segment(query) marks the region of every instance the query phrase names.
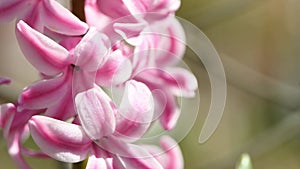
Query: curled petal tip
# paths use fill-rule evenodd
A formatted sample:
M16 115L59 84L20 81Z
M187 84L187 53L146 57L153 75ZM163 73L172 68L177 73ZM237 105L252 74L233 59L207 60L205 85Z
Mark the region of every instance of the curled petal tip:
M32 28L27 24L24 21L20 20L17 25L16 34L17 39L20 47L25 56L30 63L38 70L42 73L46 75L56 75L62 72L63 69L70 63L69 52L64 48L51 39L37 31Z

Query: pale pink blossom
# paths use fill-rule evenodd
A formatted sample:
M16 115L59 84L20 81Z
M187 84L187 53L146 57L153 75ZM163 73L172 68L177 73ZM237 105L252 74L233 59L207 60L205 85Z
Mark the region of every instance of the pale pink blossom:
M177 97L194 97L197 86L197 82L193 74L186 69L177 67L185 52L185 38L184 31L174 15L180 4L180 0L116 0L112 1L104 0L86 0L84 5L87 23L82 22L68 10L54 0L2 0L0 4L0 22L5 22L17 19L16 34L19 46L27 60L36 68L41 75L42 79L29 85L21 92L17 104L6 104L0 105L0 127L7 142L8 150L18 167L26 169L30 168L22 156L49 157L65 162L74 163L88 158L87 169L112 168L119 169L132 168L179 169L183 168L183 161L181 152L174 140L166 136L161 138L161 147L146 145L133 144L144 136L153 122L159 118L164 129L171 130L175 126L180 115L180 106L177 102ZM27 139L30 133L40 150L36 151L23 147L23 141ZM0 78L0 85L10 83L8 79ZM115 91L121 96L119 103L113 97ZM110 87L112 96L108 95L103 87Z
M25 22L20 21L17 26L17 37L21 48L24 54L27 58L46 78L40 81L34 83L25 88L20 95L16 108L13 104L1 105L1 127L5 132L3 133L8 143L8 149L10 154L20 168L30 168L23 159L23 155L44 156L43 153L36 152L25 149L22 145L22 141L29 133L27 124L29 119L34 115L40 114L44 114L53 118L65 120L75 116L73 93L73 81L78 82L77 89L85 89L94 83L90 78L86 82L81 78L76 78L73 74L95 72L99 66L105 62L105 55L107 51L106 37L92 28L83 38L71 40L75 45L72 49L66 48L28 26ZM74 73L76 67L76 63L80 69ZM89 59L85 60L79 59L83 56ZM94 65L97 60L99 65Z
M68 114L73 113L72 109L73 105L72 92L79 91L93 87L94 80L94 75L99 67L104 64L107 59L109 44L107 37L91 27L89 31L84 37L79 40L78 38L72 38L66 39L63 43L66 47L66 48L42 34L33 29L24 22L20 21L17 26L17 38L21 49L28 61L40 72L49 78L37 82L24 89L19 98L19 109L35 109L50 108L49 113L53 117L55 117L55 110L59 112L61 107L68 105L71 107L66 109L71 111L66 114L62 114L65 118L62 119L70 118L65 116Z
M185 51L185 38L184 31L180 24L173 14L179 7L181 1L130 1L132 0L117 1L106 3L102 1L90 0L85 3L85 10L88 24L96 26L99 29L105 31L109 28L112 32L108 34L121 38L133 47L128 50L123 43L116 42L116 46L115 53L119 53L119 60L130 60L132 69L131 75L130 79L134 79L143 82L153 91L161 91L161 95L154 95L156 104L156 109L161 112L156 113L155 117L160 116L161 123L165 129L169 130L174 128L180 115L180 107L176 101L176 97L194 97L197 86L197 81L193 74L183 68L177 68L177 64L181 61ZM103 78L97 76L101 73L97 73L96 80L98 84L111 85L115 85L115 83L103 83ZM120 13L117 9L109 14L108 9L115 9L117 3L120 8ZM118 70L114 69L108 73L118 72ZM135 22L141 23L139 28ZM95 20L102 20L101 24ZM113 81L112 79L106 78L106 80ZM107 63L113 63L113 59ZM108 77L119 77L117 75ZM120 67L121 70L127 70ZM141 17L144 19L139 19Z
M164 22L156 22L144 28L144 29L137 38L138 38L141 43L135 47L133 53L129 57L132 63L133 70L131 78L144 83L154 92L160 91L160 94L154 94L155 105L157 111L155 117L158 117L164 129L169 130L174 128L180 115L180 106L177 102L176 97L194 97L197 86L197 81L194 75L186 69L177 67L177 64L180 63L185 51L185 37L184 32L181 26L174 16L169 16L160 21Z
M131 144L123 141L114 136L105 137L100 140L92 140L85 134L84 130L81 126L64 122L47 117L41 116L33 116L29 123L33 138L43 151L53 158L65 162L78 162L88 158L87 169L92 169L101 168L105 169L116 168L120 169L123 168L149 168L161 169L165 168L168 169L174 167L177 169L183 168L182 156L180 150L176 146L175 142L170 137L162 137L162 148L167 151L152 151L159 149L157 148L149 151L148 146Z
M125 134L125 136L134 136L135 140L137 130L141 127L140 124L151 123L152 116L146 115L144 118L144 113L151 113L152 97L149 90L146 86L139 82L129 81L126 88L130 92L125 92L120 107L124 108L117 109L105 93L98 86L76 95L75 101L81 125L72 124L44 116L33 116L29 122L32 136L35 141L41 150L53 158L61 161L75 163L90 157L87 168L105 167L109 168L113 166L119 166L123 168L163 168L159 162L145 148L132 144L120 134ZM119 125L121 122L121 126L127 128L126 134L114 127ZM126 124L125 118L127 121L131 120L137 120ZM146 130L143 131L137 135L141 137ZM126 115L130 115L130 119L127 118ZM121 118L116 121L116 117ZM138 101L139 98L144 98ZM147 124L146 128L150 127ZM126 107L124 104L128 104Z

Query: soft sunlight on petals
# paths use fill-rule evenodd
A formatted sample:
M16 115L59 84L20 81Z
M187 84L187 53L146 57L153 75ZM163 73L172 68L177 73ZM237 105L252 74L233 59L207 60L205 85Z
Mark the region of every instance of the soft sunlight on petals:
M99 87L95 87L86 91L80 93L76 95L75 99L75 103L78 115L81 123L85 131L89 136L93 140L100 140L102 137L111 135L114 132L116 124L115 118L115 114L114 110L112 106L112 101L103 90Z
M121 103L119 107L119 112L116 133L119 137L124 137L125 140L131 141L135 141L141 138L145 133L149 127L152 122L153 117L154 107L153 98L151 92L145 84L132 80L131 80L126 83L125 89Z
M110 159L98 158L94 156L90 156L87 163L86 169L112 169L112 164L107 163L108 160L112 161L112 159Z

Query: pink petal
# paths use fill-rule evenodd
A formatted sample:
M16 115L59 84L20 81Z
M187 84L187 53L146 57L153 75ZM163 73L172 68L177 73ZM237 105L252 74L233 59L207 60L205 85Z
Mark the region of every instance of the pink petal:
M10 136L7 141L8 145L7 144L8 150L8 152L11 157L18 168L27 169L31 169L31 168L27 163L21 153L20 137L21 137L19 132L14 133L16 134Z
M30 131L35 143L39 146L42 151L54 159L59 160L65 162L73 163L78 162L84 160L87 156L89 152L91 141L86 135L82 128L77 125L68 123L51 118L43 116L37 116L32 117L29 122Z
M81 37L69 37L65 38L59 42L59 44L69 51L71 53L72 53L74 49L78 44L81 40L83 38Z
M6 103L8 104L4 104L0 105L0 128L4 129L3 130L3 134L5 138L6 137L7 139L11 126L12 122L14 118L16 110L16 107L11 103Z
M108 57L107 56L109 51L110 43L108 38L106 35L102 34L95 29L97 28L90 28L88 32L82 39L79 44L78 44L74 50L74 55L77 59L75 65L80 67L82 69L88 71L96 71L100 66L104 64Z
M144 4L142 0L122 0L123 2L130 12L130 13L134 15L143 13L147 12L147 10L148 6L145 5L149 5L145 3Z
M163 158L163 162L162 159L160 162L163 164L164 168L165 169L183 169L184 167L184 162L183 158L182 153L177 143L177 142L170 137L166 136L163 136L160 141L160 144L162 148L165 152L166 154L162 156L167 156L167 159ZM162 157L160 156L158 156L158 161L160 157L161 158Z
M114 22L113 27L118 34L121 35L122 39L123 40L127 41L130 44L134 46L136 46L140 44L141 42L141 38L136 38L146 26L146 24L145 22L131 23L125 22L127 23L115 23ZM128 17L126 18L124 18L120 19L119 22L123 22L127 19L129 20L130 18Z
M135 77L133 78L144 83L153 91L157 90L163 93L157 93L153 95L155 100L155 104L156 111L163 111L160 117L160 121L165 130L169 130L173 128L176 124L180 114L180 110L178 107L177 103L176 98L174 95L175 93L171 90L178 89L183 93L183 90L181 90L179 82L175 79L170 74L163 70L155 69L149 69L144 71L143 71ZM155 112L155 118L161 113L159 112Z
M113 159L113 169L126 169L123 162L120 158L120 157L116 155L112 155Z
M163 104L166 104L163 112L160 117L160 122L164 128L166 130L170 130L175 127L178 119L180 115L180 109L178 107L176 100L176 98L172 96L165 94L166 98L162 98L165 99L166 99L167 103L164 102ZM157 95L155 96L159 96L161 95Z
M153 145L142 145L161 163L164 168L165 169L183 169L184 167L184 162L181 150L180 149L177 142L170 137L166 135L167 136L163 136L160 140L160 144L161 148L158 147Z
M175 85L171 83L167 84L168 87L170 87L170 89L174 95L181 97L194 97L195 95L195 91L197 90L198 86L196 77L189 71L185 69L181 68L169 68L165 70L169 73L171 77L175 79L177 84ZM167 79L166 82L168 82Z
M28 26L24 21L20 21L17 25L16 35L21 49L28 60L32 65L42 73L49 75L54 75L62 72L62 69L66 67L70 63L68 55L69 55L68 51L64 48L52 40Z
M124 3L132 15L134 15L144 13L149 13L158 14L162 16L165 16L169 14L173 14L180 6L180 0L159 0L155 1L151 0L123 0Z
M27 124L30 118L35 115L40 114L41 114L42 110L29 110L19 111L17 110L15 113L14 118L11 125L10 129L9 134L15 134L13 133L18 132L22 134L21 139L23 140L27 139L27 138L29 134L28 127L27 129ZM16 108L18 109L18 107Z
M79 93L87 90L93 88L95 84L95 80L96 72L88 72L83 70L76 66L75 67L73 73L72 87L73 93L74 96Z
M112 106L112 102L103 90L99 87L95 86L95 87L86 91L80 93L76 95L75 99L75 103L78 115L81 123L85 131L89 136L93 140L100 140L102 137L111 135L114 132L116 124L115 119L114 110Z
M140 47L136 49L137 51L150 50L155 54L147 57L153 57L153 58L157 66L162 67L176 64L181 60L185 52L186 45L185 41L185 34L183 29L181 25L178 21L174 16L170 16L158 22L150 22L149 26L141 33L140 38L145 39L143 43L148 43L144 49L139 49ZM155 15L147 14L151 17L156 17Z
M134 141L138 140L147 130L152 122L153 116L153 108L154 104L151 92L145 84L132 80L127 82L121 103L119 107L119 114L117 124L116 133L119 137L123 137L127 140Z
M43 109L51 106L60 101L64 96L68 90L71 90L68 84L68 82L69 84L71 79L70 74L66 72L66 74L64 74L59 77L47 80L42 80L36 83L29 86L23 90L19 97L18 104L19 102L19 110L26 109Z
M12 81L8 78L0 77L0 85L5 84L10 84L11 82Z
M165 16L169 14L173 14L180 6L180 0L155 0L157 1L149 0L123 0L124 3L131 13L132 14L134 15L144 13L156 13L162 15L160 16Z
M62 120L66 120L74 116L75 116L76 113L75 112L73 99L72 94L72 90L68 89L66 94L57 102L53 105L47 108L46 113L45 111L45 116L48 116L57 119Z
M41 16L43 23L51 30L62 34L71 35L81 35L85 33L88 29L88 25L81 21L67 9L54 0L43 0L42 3L43 3L43 7L40 12L41 12L42 18Z
M131 75L132 69L131 61L124 56L123 55L120 50L117 50L112 53L111 53L109 58L104 65L100 67L97 72L96 78L95 80L98 85L103 86L107 86L109 87L113 85L117 85L122 83L129 79Z
M153 4L152 11L153 13L154 11L161 14L172 14L177 11L181 4L181 1L179 0L159 0L154 6Z
M141 82L142 81L148 85L149 84L155 85L159 88L165 87L167 91L165 91L173 95L181 97L194 97L195 95L195 89L196 91L198 86L196 77L189 71L183 68L171 67L167 67L169 68L159 69L160 68L154 69L144 69L146 70L140 72L136 75L138 79L142 78ZM151 80L154 79L156 80Z
M113 169L112 164L112 159L110 159L98 158L93 155L94 156L90 156L88 160L88 162L86 168L87 169Z
M99 1L99 0L97 2L98 7L101 12L102 13L114 19L115 19L129 15L131 15L130 14L126 7L122 1L123 0L106 1L103 4L103 1Z
M151 168L159 169L163 169L163 168L157 160L147 151L142 146L138 146L133 144L128 144L115 137L109 137L107 138L103 138L100 142L96 142L100 147L110 152L110 153L118 155L124 166L124 168L138 168L153 169Z
M108 16L107 16L101 12L97 3L98 0L85 0L85 4L84 9L86 18L86 22L87 22L89 26L93 26L99 28L97 29L101 30L112 22L112 18ZM101 22L98 21L101 20Z
M0 3L0 23L8 22L14 19L23 15L29 10L31 9L30 5L31 4L23 0L2 0ZM24 7L27 5L27 8Z
M160 40L158 44L160 47L157 46L158 49L168 51L167 53L165 52L160 52L156 59L156 64L162 66L176 64L183 56L185 52L186 46L185 41L185 37L183 29L179 23L178 21L174 20L172 24L171 24L166 28L167 33L161 35L166 35L160 37Z

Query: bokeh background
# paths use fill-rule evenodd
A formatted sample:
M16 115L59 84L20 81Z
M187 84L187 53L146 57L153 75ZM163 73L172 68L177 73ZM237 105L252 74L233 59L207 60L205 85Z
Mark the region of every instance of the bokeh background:
M300 62L300 0L182 0L182 6L177 13L178 16L191 22L203 31L214 45L219 54L224 65L228 85L227 100L224 115L218 128L212 137L204 144L198 144L198 138L210 105L210 85L207 73L201 62L192 51L187 50L184 60L198 78L200 96L201 100L199 112L196 122L190 132L180 143L184 157L186 169L233 169L241 154L245 152L249 153L252 159L254 169L300 169L300 145L300 66L298 66ZM14 22L0 25L0 76L12 77L13 81L12 85L0 87L0 103L15 101L22 88L39 78L37 73L24 58L16 44L14 33ZM15 169L6 151L6 145L2 137L0 137L0 169ZM64 168L64 164L49 160L42 160L28 159L36 169L43 168ZM28 146L34 146L31 142L27 142Z

